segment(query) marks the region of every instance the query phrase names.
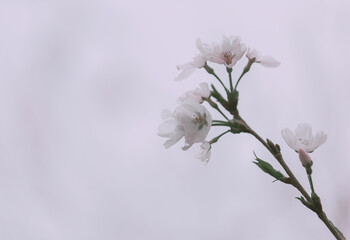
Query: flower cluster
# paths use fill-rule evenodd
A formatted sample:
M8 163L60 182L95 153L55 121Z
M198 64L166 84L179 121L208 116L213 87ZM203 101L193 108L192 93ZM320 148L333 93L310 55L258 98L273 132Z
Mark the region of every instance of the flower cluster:
M217 110L228 120L228 119L219 109L217 104L210 99L212 95L221 105L225 105L227 110L229 103L215 90L211 91L207 83L201 83L198 88L188 91L179 97L178 102L179 104L173 112L164 109L162 113L163 122L158 129L158 135L167 139L163 145L167 148L173 145L183 138L185 139L185 146L181 149L186 150L196 143L201 143L200 148L201 150L198 157L203 162L208 162L210 158L212 144L216 142L220 137L226 133L220 135L210 141L205 141L212 124L212 119L211 115L207 109L202 103L206 101ZM276 67L280 64L271 57L266 56L262 56L255 50L251 50L241 41L240 37L230 36L229 37L223 36L221 43L215 42L210 44L204 43L199 39L196 40L196 46L199 52L190 62L177 66L181 72L174 80L183 80L192 74L196 69L205 68L209 73L213 74L213 69L208 66L208 62L224 65L229 73L245 53L250 67L253 63L258 63L268 67ZM217 126L221 125L229 126L232 132L237 133L237 130L233 131L235 128L231 126L232 122L225 122L217 120L215 124ZM217 78L224 87L227 94L235 94L232 88L230 93L219 78ZM232 87L231 74L230 76L230 83ZM232 99L229 95L226 98Z
M252 135L273 155L288 176L284 174L269 163L261 159L254 153L256 158L254 163L264 172L271 176L276 180L289 185L299 190L301 197L296 197L306 207L316 213L337 239L346 240L343 235L327 218L323 210L320 198L316 193L312 179L312 168L313 162L309 154L321 145L327 141L327 135L321 131L313 136L310 124L299 124L293 133L288 127L281 131L282 136L289 147L296 151L302 164L306 171L311 191L310 196L300 183L283 158L280 145L274 143L269 139L263 140L246 122L242 117L238 109L239 95L237 88L244 75L249 71L255 62L265 67L277 67L280 63L270 56L262 55L256 50L246 46L239 37L232 36L228 37L224 36L220 43L214 42L210 44L204 43L199 39L195 42L199 53L189 62L176 67L182 72L174 79L179 80L187 78L197 69L202 68L219 82L224 91L222 94L212 83L210 89L207 83L201 83L198 88L186 92L178 98L178 105L173 112L164 109L162 113L163 122L158 129L158 135L167 139L163 145L168 148L184 138L185 144L181 149L186 150L196 143L200 144L200 151L197 156L205 165L209 161L213 144L217 142L223 136L228 133L236 134L245 133ZM233 72L232 68L246 55L246 65L234 84L232 76ZM212 63L218 64L224 67L228 75L228 83L222 80L210 65ZM211 127L225 127L226 131L208 141L207 136ZM224 119L213 120L211 115L204 104L208 104L219 113ZM230 114L228 118L225 114Z
M255 62L267 67L275 67L279 66L279 62L273 58L269 56L260 56L260 53L256 50L247 49L246 45L242 43L240 37L231 36L229 37L223 36L221 43L214 42L211 44L202 43L201 39L197 39L196 46L200 53L194 57L192 61L181 65L177 66L178 70L182 70L179 76L174 79L178 81L184 79L189 76L197 69L203 68L205 66L207 61L219 64L222 64L228 68L232 68L242 57L246 52L246 57L251 61Z

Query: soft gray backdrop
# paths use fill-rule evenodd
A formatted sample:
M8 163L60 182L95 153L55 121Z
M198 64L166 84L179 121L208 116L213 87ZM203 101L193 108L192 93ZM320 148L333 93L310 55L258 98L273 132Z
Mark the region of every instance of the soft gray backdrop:
M295 190L278 182L272 184L272 179L252 164L253 150L262 158L275 164L272 158L255 139L246 135L226 136L214 146L211 161L205 167L196 157L197 147L183 153L180 143L167 150L162 147L163 140L156 135L162 108L175 108L177 96L203 82L216 82L202 69L182 82L174 82L173 78L178 74L175 65L189 61L196 51L194 42L198 36L205 42L220 41L223 35L240 35L245 43L275 57L283 63L279 68L269 69L256 65L240 84L240 110L243 117L262 135L280 144L288 163L307 188L306 177L296 155L281 139L280 130L286 127L295 128L299 122L311 123L315 131L324 130L328 135L328 142L313 153L315 187L330 218L350 238L350 125L349 103L350 47L350 4L346 1L190 1L96 1L4 1L0 5L0 237L5 240L87 239L152 240L301 239L332 240L331 235L320 220L293 198L299 196ZM235 79L241 71L242 62L232 72ZM221 131L213 128L208 137L213 137ZM222 77L226 73L213 64Z

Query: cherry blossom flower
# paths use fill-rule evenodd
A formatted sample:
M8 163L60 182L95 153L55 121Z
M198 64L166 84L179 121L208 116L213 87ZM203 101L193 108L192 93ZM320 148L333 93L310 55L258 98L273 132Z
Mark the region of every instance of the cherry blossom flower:
M223 36L223 39L221 43L212 43L211 45L203 43L198 38L196 43L198 49L204 57L208 59L208 61L214 62L220 64L224 64L226 67L231 68L241 59L244 54L246 50L245 44L242 44L240 37L236 37L232 36L229 37Z
M208 110L202 105L192 99L188 99L180 104L173 113L167 110L163 110L162 117L164 121L158 128L158 136L169 138L164 144L165 147L168 148L176 143L183 137L185 138L185 146L181 149L186 150L192 146L195 143L203 142L208 134L212 122L212 118Z
M313 152L313 151L321 145L326 142L327 138L327 136L323 131L319 131L314 137L312 134L312 129L310 125L308 124L299 124L295 130L294 133L288 128L286 128L281 131L283 139L286 141L287 145L293 149L298 152L300 148L301 149L302 149L309 153Z
M261 56L259 52L255 49L252 49L248 48L246 55L246 57L250 60L248 61L253 61L262 65L266 67L278 67L280 64L280 62L279 62L272 57L270 56Z
M299 158L301 162L304 167L310 166L312 165L312 161L310 156L305 150L301 148L300 150L299 148Z
M208 84L206 83L200 83L199 88L197 88L191 91L189 91L185 93L178 99L180 103L183 102L188 99L192 99L199 103L203 103L203 97L204 99L209 98L210 94L210 90Z
M205 64L207 60L206 58L201 55L198 55L194 57L192 62L190 62L180 65L177 66L177 69L182 71L175 79L175 81L179 81L184 79L191 75L196 69L198 69L202 68Z
M205 141L201 144L200 149L200 151L198 155L197 156L201 161L205 163L205 164L209 162L211 154L211 146L209 142Z

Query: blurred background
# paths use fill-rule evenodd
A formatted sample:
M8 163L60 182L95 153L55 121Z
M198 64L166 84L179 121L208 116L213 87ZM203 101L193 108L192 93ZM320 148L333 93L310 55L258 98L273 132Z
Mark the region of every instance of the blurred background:
M161 122L160 113L162 109L175 109L178 97L186 91L197 87L200 82L219 84L203 70L198 70L189 78L181 82L173 82L178 73L176 65L190 61L196 53L195 40L199 37L204 42L221 41L223 35L239 35L246 44L281 61L281 66L272 70L256 64L240 83L240 114L260 135L280 144L287 163L308 190L307 178L295 152L286 145L280 135L281 129L288 127L294 130L298 123L310 123L315 133L321 129L328 134L328 141L311 155L314 161L313 175L316 192L321 196L325 211L334 223L350 238L350 116L349 112L350 6L349 1L257 1L136 1L67 1L16 1L2 0L0 7L0 239L55 240L67 239L168 240L285 239L311 239L328 240L334 238L323 223L296 199L299 195L297 191L272 179L255 166L253 151L261 158L279 167L267 151L252 137L245 134L224 136L213 148L210 162L206 166L196 158L198 146L194 146L186 152L182 151L183 141L166 150L162 145L165 140L157 136L157 127ZM237 79L246 61L245 56L233 70L233 78ZM220 76L227 81L225 70L222 66L211 64ZM224 130L213 127L209 134L209 140ZM221 118L210 109L214 118Z

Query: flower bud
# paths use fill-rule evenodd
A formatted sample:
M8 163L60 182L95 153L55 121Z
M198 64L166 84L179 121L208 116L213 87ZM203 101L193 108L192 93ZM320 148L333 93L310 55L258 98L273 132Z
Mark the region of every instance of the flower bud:
M302 164L305 168L307 168L311 167L313 163L310 156L309 155L304 149L299 149L299 158Z

